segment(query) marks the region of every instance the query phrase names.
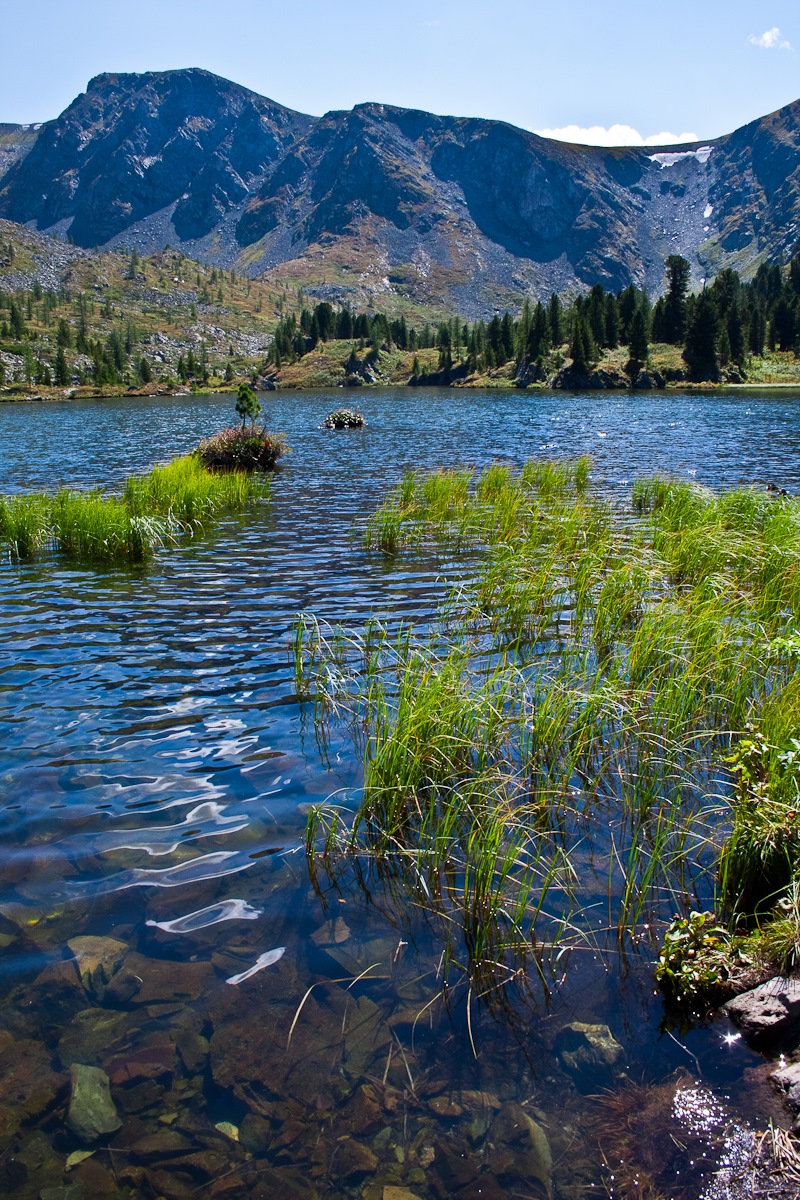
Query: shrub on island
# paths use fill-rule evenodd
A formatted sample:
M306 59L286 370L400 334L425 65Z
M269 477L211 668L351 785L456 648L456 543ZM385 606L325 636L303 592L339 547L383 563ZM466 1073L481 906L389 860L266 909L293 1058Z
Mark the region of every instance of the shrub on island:
M204 466L209 469L218 470L268 471L273 469L279 457L288 452L284 436L251 427L238 427L232 426L224 429L202 441L198 447L197 453Z
M322 427L329 429L362 428L366 423L362 414L357 410L353 410L344 408L335 411L329 414L325 419Z
M273 469L277 461L288 449L283 435L270 433L264 427L256 428L255 421L262 411L262 407L253 389L247 383L240 383L235 411L243 419L240 427L230 426L202 441L196 451L204 466L211 470L269 471Z

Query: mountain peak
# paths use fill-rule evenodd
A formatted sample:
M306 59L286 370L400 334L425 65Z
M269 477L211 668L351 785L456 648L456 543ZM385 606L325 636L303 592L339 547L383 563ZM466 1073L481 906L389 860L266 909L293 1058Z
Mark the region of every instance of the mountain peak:
M730 260L741 270L789 252L800 237L800 101L706 144L711 153L697 154L698 146L608 148L564 144L495 120L447 117L370 101L316 119L294 111L202 68L192 67L159 72L98 74L61 116L38 129L10 130L0 138L0 214L87 246L125 244L147 251L183 244L192 255L256 275L284 263L292 278L336 279L340 295L346 297L355 263L364 285L438 298L450 307L481 312L514 302L514 298L593 285L621 287L631 282L660 290L664 259L675 252L689 258L696 278L709 276Z

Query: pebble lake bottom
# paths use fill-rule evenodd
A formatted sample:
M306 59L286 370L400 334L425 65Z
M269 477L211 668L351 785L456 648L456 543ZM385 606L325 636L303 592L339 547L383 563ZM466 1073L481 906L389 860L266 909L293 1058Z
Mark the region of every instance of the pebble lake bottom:
M659 942L645 921L621 954L609 914L609 880L616 868L599 844L576 856L578 885L597 932L544 987L535 978L509 990L505 1002L485 1005L457 981L443 992L439 930L401 897L392 878L352 870L311 886L303 837L308 808L327 800L352 808L362 782L362 758L347 723L333 721L320 741L312 707L298 697L288 646L298 613L355 631L371 618L431 627L450 585L474 569L470 558L367 553L362 536L369 515L406 471L592 456L591 490L623 508L636 478L660 472L716 488L769 484L800 492L800 396L789 393L582 395L393 389L359 393L366 428L330 432L318 427L343 393L275 393L262 397L269 427L285 432L292 451L275 473L271 501L158 552L146 566L89 568L49 557L0 564L0 1193L17 1200L90 1200L103 1196L404 1200L625 1197L719 1200L747 1195L739 1166L752 1160L754 1132L788 1122L767 1081L773 1065L749 1048L724 1019L668 1029L652 975ZM113 489L123 478L187 451L233 416L230 395L0 406L0 493L61 487Z

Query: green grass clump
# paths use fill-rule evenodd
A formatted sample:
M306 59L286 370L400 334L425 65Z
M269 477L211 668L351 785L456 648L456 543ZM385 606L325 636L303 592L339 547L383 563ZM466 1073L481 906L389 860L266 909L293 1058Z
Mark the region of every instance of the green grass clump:
M142 562L171 537L176 523L151 515L133 514L125 503L97 492L86 493L61 491L53 499L50 513L54 541L59 552L68 558L84 561L123 561Z
M304 688L320 727L345 719L364 758L364 783L354 816L309 833L309 853L335 872L366 861L393 884L394 903L404 894L439 924L448 952L474 982L488 959L508 970L535 946L537 968L598 936L572 884L579 873L605 890L606 929L625 944L645 920L650 930L686 919L693 895L731 935L731 978L749 957L737 958L739 940L761 936L760 962L800 942L792 898L800 889L800 501L745 488L721 492L663 478L636 481L629 511L615 511L589 493L587 463L527 463L520 473L498 463L477 474L460 471L407 474L372 516L366 544L389 553L476 550L471 577L447 597L439 626L393 639L328 637L309 624L297 633ZM696 979L708 981L718 964L698 964ZM491 935L476 931L480 912Z
M243 471L213 472L205 468L199 455L188 455L163 466L158 466L145 475L127 479L123 493L123 502L130 512L136 514L155 513L171 516L185 525L198 528L220 511L234 511L245 507L251 500L269 496L270 481Z
M426 475L409 471L372 516L365 532L365 546L393 555L403 548L422 547L444 550L460 550L519 540L536 532L541 515L542 500L575 498L585 490L589 468L589 458L583 458L573 462L553 464L530 461L518 474L505 464L494 463L478 476L469 470L440 470ZM385 530L391 530L391 537L385 537Z
M269 481L242 471L212 472L205 468L197 455L189 455L125 481L120 497L108 496L96 490L88 492L63 490L53 495L45 493L25 496L0 497L0 538L15 559L29 558L49 546L65 557L82 561L141 562L182 533L201 529L222 513L240 510L256 499L269 497Z
M13 558L24 559L29 558L46 546L52 537L48 498L44 495L0 496L0 541L5 542Z

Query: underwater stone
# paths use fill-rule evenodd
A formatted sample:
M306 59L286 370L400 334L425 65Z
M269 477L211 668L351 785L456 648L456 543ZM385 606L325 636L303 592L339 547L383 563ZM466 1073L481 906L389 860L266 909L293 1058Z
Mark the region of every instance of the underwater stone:
M67 1125L78 1138L87 1143L95 1142L104 1135L116 1132L122 1125L111 1096L108 1076L100 1068L74 1063L71 1068L71 1093L67 1117Z
M67 945L76 960L81 981L88 992L100 997L106 985L119 967L129 947L123 942L113 938L96 936L79 936L68 941Z
M208 1060L209 1050L209 1043L208 1039L188 1029L175 1031L172 1035L182 1062L188 1074L193 1075L204 1071Z
M793 1063L772 1073L771 1079L785 1092L787 1101L791 1109L795 1112L800 1112L800 1063Z
M139 1139L129 1147L129 1153L133 1159L145 1162L152 1160L159 1160L174 1156L191 1152L193 1148L193 1143L176 1129L161 1128Z
M50 1054L40 1042L20 1039L4 1049L0 1055L0 1108L12 1110L17 1124L24 1120L32 1120L51 1107L66 1084L66 1077L55 1073L50 1067ZM0 1128L5 1129L7 1123L3 1121Z
M268 1148L272 1139L272 1127L270 1122L264 1118L253 1113L247 1113L244 1118L239 1128L239 1142L247 1152L254 1154L264 1153Z
M128 1033L128 1015L90 1007L78 1013L66 1028L58 1044L58 1055L63 1067L68 1068L74 1063L100 1065L112 1049Z
M84 1200L85 1194L85 1189L80 1183L71 1183L47 1188L42 1188L39 1192L39 1200Z
M354 1134L361 1137L371 1134L383 1124L383 1114L373 1089L370 1085L361 1085L357 1089L347 1110L347 1122Z
M128 1004L142 988L142 979L132 971L124 967L118 971L104 990L103 1003L109 1005L120 1006Z
M53 962L45 967L26 991L26 1001L43 1030L64 1026L78 1012L88 1007L89 1003L77 972L75 962Z
M129 954L125 960L123 970L132 972L141 982L141 986L130 1000L137 1005L149 1005L198 999L204 991L215 979L215 972L209 962L181 962L149 958L134 952ZM112 982L111 987L118 982L118 975Z
M501 1176L507 1175L526 1180L534 1179L541 1183L550 1197L552 1190L552 1155L548 1139L544 1131L519 1104L508 1102L502 1108L492 1123L490 1136L495 1148L492 1158L493 1175Z
M162 1036L162 1040L115 1057L108 1063L108 1071L111 1081L115 1086L139 1080L155 1080L174 1072L176 1052L174 1043Z
M119 1107L126 1113L136 1113L149 1108L153 1108L161 1103L164 1089L151 1078L129 1088L121 1088L117 1094Z
M572 1022L561 1028L555 1040L555 1047L564 1069L573 1076L607 1074L624 1058L624 1049L613 1037L607 1025Z
M377 1168L379 1160L370 1149L353 1138L347 1138L338 1144L338 1149L335 1161L337 1168L344 1179L351 1184L374 1172Z
M742 1031L745 1036L753 1038L777 1037L792 1029L800 1020L800 979L787 979L776 977L767 982L734 998L723 1005L723 1011Z

